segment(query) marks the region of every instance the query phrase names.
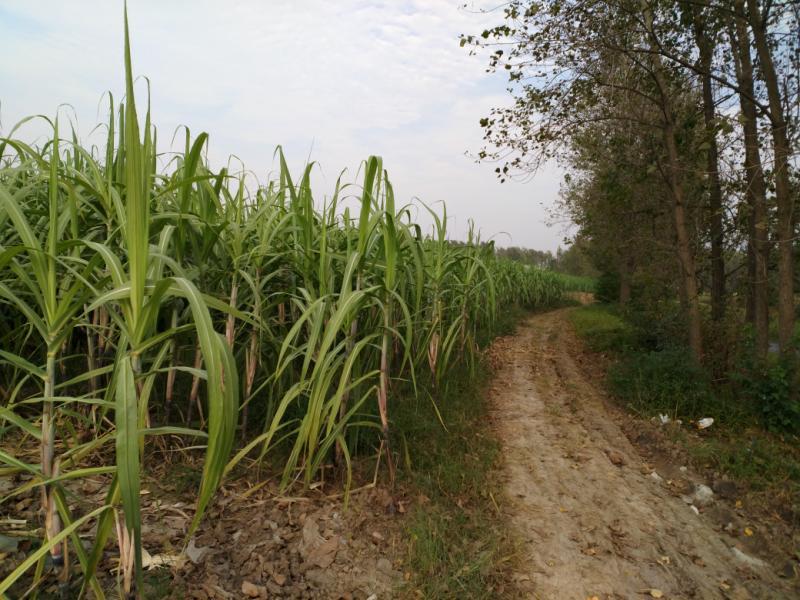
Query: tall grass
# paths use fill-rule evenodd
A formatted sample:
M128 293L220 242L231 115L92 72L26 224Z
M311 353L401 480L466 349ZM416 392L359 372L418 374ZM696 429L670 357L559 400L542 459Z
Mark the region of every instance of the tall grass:
M558 277L564 287L565 291L574 292L595 293L597 285L597 281L595 277L572 275L562 273L558 273Z
M559 299L564 284L554 275L495 258L493 246L472 235L465 245L447 240L446 215L433 215L433 235L424 235L408 206L397 206L390 179L380 159L372 156L362 164L360 185L339 183L324 207L314 202L309 164L295 182L278 148L279 176L264 185L248 186L244 174L212 170L205 158L208 137L185 132L184 149L158 170L157 136L148 105L142 123L137 109L126 22L125 53L125 103L110 105L105 148L82 147L74 134L62 140L57 119L49 122L53 137L40 147L24 143L15 129L0 141L0 295L3 348L0 352L0 452L0 476L21 475L21 482L0 504L34 488L40 490L44 529L42 545L0 583L0 596L16 585L35 587L43 578L49 553L68 595L105 597L96 570L114 535L120 559L120 592L133 597L142 593L140 489L146 448L155 437L176 434L203 439L204 464L191 531L195 529L225 473L257 464L280 447L284 458L282 486L311 485L325 464L337 460L349 486L351 458L369 440L380 440L392 478L393 453L389 444L393 405L393 381L415 381L426 370L434 388L457 365L474 365L479 334L491 329L499 313L514 305L534 307ZM70 482L99 474L110 478L104 504L85 514L73 514L65 498ZM76 532L92 523L93 544L85 549ZM6 449L12 442L16 448L40 447L40 459ZM238 426L243 441L231 457Z

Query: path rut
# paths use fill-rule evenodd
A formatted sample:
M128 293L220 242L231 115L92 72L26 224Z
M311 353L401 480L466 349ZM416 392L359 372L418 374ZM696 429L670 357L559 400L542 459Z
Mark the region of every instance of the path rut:
M520 325L516 335L500 339L493 351L499 365L491 387L492 421L504 452L505 503L503 507L521 547L516 586L528 597L545 599L690 598L788 598L792 595L768 565L749 564L734 552L735 540L713 526L711 522L665 488L666 484L645 473L645 464L611 413L599 381L594 381L576 361L577 340L566 318L567 309L533 316Z

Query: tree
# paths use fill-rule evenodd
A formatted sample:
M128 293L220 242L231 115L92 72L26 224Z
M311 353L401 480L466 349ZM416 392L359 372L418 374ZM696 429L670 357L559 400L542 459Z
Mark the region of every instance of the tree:
M670 35L675 30L671 18L656 21L653 9L648 3L631 1L599 2L589 0L553 1L547 2L512 2L504 9L507 23L482 33L481 38L512 48L495 50L490 63L495 67L502 63L510 73L511 81L521 83L513 108L493 110L491 117L483 121L487 140L493 146L512 153L499 173L506 176L510 171L535 169L544 159L559 155L576 131L594 122L606 120L634 121L627 103L634 97L650 108L639 122L660 131L662 150L656 161L670 192L675 237L674 248L680 267L680 290L682 303L686 310L689 344L696 359L703 356L702 331L696 263L687 223L687 200L682 179L681 157L678 148L679 123L676 108L687 87L683 71L665 63L658 49L663 43L676 44L683 40ZM498 158L501 154L484 150L481 156ZM467 37L465 41L484 45L478 38Z
M502 163L496 169L501 180L530 175L546 160L559 159L579 174L574 185L565 186L570 202L579 198L580 231L604 249L594 249L599 262L619 275L623 299L630 271L636 272L636 254L649 243L637 244L631 260L622 260L629 252L628 220L616 223L601 213L600 207L619 218L620 197L605 187L612 172L622 182L623 163L641 169L655 168L670 204L672 239L667 241L679 263L676 286L684 310L690 347L697 358L703 357L704 295L710 290L711 322L715 332L715 362L725 362L723 333L731 330L727 321L738 318L738 310L726 317L726 278L734 273L747 243L749 283L747 318L754 324L757 356L766 356L769 340L769 256L771 232L778 246L777 297L780 351L790 355L794 321L796 163L793 152L797 142L800 108L797 71L800 64L800 6L796 1L718 0L513 0L503 5L502 23L475 36L463 36L462 44L490 51L489 68L507 71L514 102L511 107L494 109L482 121L486 143L478 158ZM654 144L648 166L620 151L603 164L577 164L575 148L586 149L586 132L593 129L599 136L592 142L598 152L612 152L612 139L623 139L640 150L644 141ZM629 181L621 188L631 202L643 202ZM764 171L761 155L772 159L772 170ZM746 196L746 210L738 209L737 199ZM608 236L596 236L597 227L610 229ZM775 230L771 231L771 206L775 206ZM732 261L731 273L726 272L726 254ZM728 216L738 212L746 219L730 220ZM590 197L606 199L592 204Z

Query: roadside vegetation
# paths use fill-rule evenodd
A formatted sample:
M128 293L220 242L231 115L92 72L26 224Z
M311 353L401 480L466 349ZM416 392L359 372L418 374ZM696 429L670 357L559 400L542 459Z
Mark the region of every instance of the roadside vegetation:
M408 589L425 598L515 598L519 592L514 587L512 571L520 557L514 532L509 531L506 517L502 511L507 499L501 477L501 442L490 428L489 413L491 406L487 401L485 386L493 372L483 355L472 374L457 368L441 390L441 422L436 407L417 398L416 402L402 403L398 416L398 430L403 432L402 443L408 452L403 471L403 482L412 493L418 494L417 504L406 527L410 537L409 560L414 575ZM499 317L491 336L512 335L520 319L530 315L532 311L514 307ZM536 312L576 304L566 295L536 307ZM484 347L491 341L489 332L485 332Z
M722 382L713 380L708 373L694 362L688 349L665 339L655 338L649 329L615 306L598 304L574 309L570 316L573 326L592 351L603 353L609 358L606 383L610 392L629 410L641 417L660 421L664 415L673 423L680 421L684 425L665 429L700 467L728 475L759 498L759 502L778 512L787 523L796 527L800 522L800 448L793 394L778 356L772 358L773 375L767 377L748 371L748 364L742 364L741 376ZM714 419L713 425L698 435L696 423L707 418Z
M405 525L410 539L409 562L414 574L408 589L427 598L500 598L508 584L508 571L515 549L498 507L503 497L502 483L497 479L500 445L488 426L488 406L483 385L492 374L482 359L473 378L463 371L448 379L441 404L443 428L429 403L405 403L398 418L404 433L409 459L404 466L403 480L417 496L417 505ZM513 309L498 322L498 334L513 333L513 323L524 313Z
M184 131L184 147L178 152L159 152L149 107L138 109L126 24L124 103L109 102L105 147L85 146L57 117L50 122L52 137L39 147L24 143L24 121L0 141L0 477L14 484L0 499L3 515L13 520L17 500L36 495L42 522L24 522L27 551L3 556L0 595L33 593L56 582L65 597L142 596L144 590L141 501L143 475L150 461L176 444L202 461L202 471L186 479L197 487L189 536L196 531L223 478L232 471L260 476L260 468L276 468L281 490L304 490L319 482L326 468L345 497L352 484L354 458L377 455L387 484L393 485L399 464L409 464L419 476L447 481L447 473L426 474L429 447L415 441L451 427L450 452L462 449L477 415L480 347L497 332L501 317L518 307L535 308L559 300L565 286L556 274L496 257L493 246L471 235L465 244L448 242L446 213L428 210L435 225L430 235L411 219L410 207L398 203L380 157L369 157L361 166L358 185L339 180L324 204L314 198L310 184L312 164L294 179L279 147L277 177L259 186L244 171L214 170L204 159L209 137ZM75 488L87 476L101 481L107 491L102 505L89 505ZM109 551L119 557L117 592L110 590L98 567ZM490 449L478 448L469 477L476 478L490 462ZM456 495L460 481L442 483L443 494Z

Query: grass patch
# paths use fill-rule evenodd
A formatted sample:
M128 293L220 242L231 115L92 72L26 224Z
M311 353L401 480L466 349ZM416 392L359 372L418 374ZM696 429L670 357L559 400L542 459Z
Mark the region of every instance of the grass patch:
M722 432L713 437L690 442L688 448L690 454L695 461L709 468L726 472L737 480L746 482L753 491L764 491L773 488L781 488L794 495L796 504L800 498L800 447L777 436L771 435L755 428L737 432L733 435L729 432Z
M629 351L609 367L608 382L612 392L632 410L644 416L666 414L675 419L681 418L698 419L714 414L721 414L721 406L713 390L707 373L693 361L685 349L676 348L657 351Z
M410 590L427 598L502 598L504 582L508 581L509 558L514 551L495 503L495 496L502 487L495 474L500 451L499 443L487 428L487 407L483 391L490 374L484 365L478 363L472 372L465 366L456 369L448 376L436 402L447 430L439 422L429 394L425 392L396 404L395 418L404 434L398 442L406 459L401 474L403 483L411 488L420 500L406 522L407 532L410 539L408 563L415 575L409 584ZM510 311L497 326L496 331L499 335L511 333L520 313Z
M616 351L622 351L634 345L636 339L634 328L627 323L610 307L603 305L590 305L576 309L570 313L570 319L576 331L587 343L592 350L597 352Z
M577 332L594 351L610 351L614 359L608 367L607 381L610 392L630 410L644 417L664 413L685 422L704 417L714 417L713 428L698 436L686 428L678 429L672 441L683 447L696 465L711 472L725 473L759 496L762 502L781 513L785 520L796 525L800 516L800 444L795 432L797 409L790 391L792 378L790 370L776 360L760 365L744 364L738 370L738 375L724 384L714 383L705 369L694 361L688 349L677 345L664 345L656 351L648 342L648 333L627 322L612 306L596 305L571 311L571 320Z

